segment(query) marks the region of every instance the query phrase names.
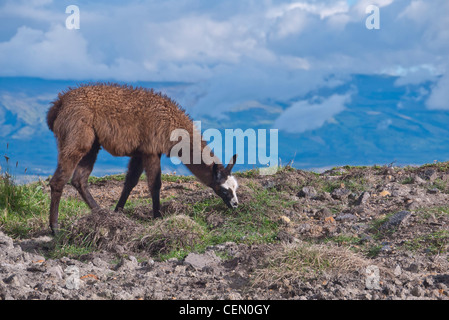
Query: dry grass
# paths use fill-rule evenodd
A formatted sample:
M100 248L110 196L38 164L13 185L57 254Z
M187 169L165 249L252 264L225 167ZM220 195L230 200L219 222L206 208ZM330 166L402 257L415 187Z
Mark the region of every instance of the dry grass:
M338 274L339 272L354 271L360 270L370 264L368 261L358 256L346 248L323 245L300 243L295 244L286 244L281 247L277 246L267 253L265 266L255 271L254 285L259 285L268 286L281 284L287 279L291 282L301 281L315 279L324 273L329 274Z
M122 213L113 212L103 209L92 210L92 213L79 219L72 225L68 229L63 232L62 244L68 244L87 247L94 247L98 249L110 249L118 244L124 247L131 246L137 235L142 233L144 228L140 225L127 217Z
M168 253L172 251L183 250L188 250L192 248L202 240L205 235L205 230L196 222L186 215L181 214L179 215L173 215L158 221L147 229L145 230L145 234L137 244L139 248L144 250L151 254L155 254L159 255Z

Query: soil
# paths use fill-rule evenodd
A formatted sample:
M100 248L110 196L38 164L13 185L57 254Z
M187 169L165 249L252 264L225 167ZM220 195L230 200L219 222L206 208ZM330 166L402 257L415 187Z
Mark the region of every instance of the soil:
M319 174L294 169L284 170L273 176L264 176L244 174L238 178L240 186L238 193L240 202L249 201L252 190L249 185L278 192L293 205L280 209L275 219L280 226L275 242L255 244L228 242L209 247L202 253L193 252L181 259L159 260L148 249L148 243L159 248L166 243L149 238L132 245L130 236L151 213L150 205L144 205L131 209L125 214L101 210L83 218L82 223L75 223L72 232L81 232L81 225L102 230L102 235L96 235L97 251L76 258L64 257L56 259L45 258L45 252L52 248L54 240L50 234L44 234L28 239L13 239L0 231L0 299L108 299L190 300L213 299L249 300L260 299L292 299L296 300L323 299L418 299L449 300L449 196L446 186L449 176L445 167L430 165L417 168L377 167L338 168ZM305 244L314 250L345 258L334 268L324 268L318 272L292 273L270 268L283 252L287 252ZM162 197L169 200L164 203L165 216L182 216L185 203L191 203L212 196L210 191L195 181L163 182ZM103 180L91 185L92 194L104 209L112 207L119 197L123 181ZM149 199L145 181L140 181L129 199ZM222 224L226 216L212 213L208 218L208 223L213 226ZM67 186L63 196L80 198L72 187Z

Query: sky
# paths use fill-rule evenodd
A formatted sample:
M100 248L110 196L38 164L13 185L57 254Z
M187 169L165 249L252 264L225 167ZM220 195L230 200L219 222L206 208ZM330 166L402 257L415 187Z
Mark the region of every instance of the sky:
M0 0L0 79L42 79L51 84L48 90L37 91L29 88L12 87L4 80L0 89L0 138L26 140L45 130L45 114L48 104L63 85L74 82L97 81L116 81L130 83L156 83L179 102L194 118L209 119L209 123L227 122L237 112L248 111L246 121L253 124L259 114L268 114L261 122L286 134L305 135L337 121L339 116L352 109L361 91L354 76L363 75L375 79L392 78L389 89L404 92L395 97L395 108L406 108L409 103L417 103L423 112L449 112L449 0L358 0L344 1L307 0L301 1L238 0L98 1ZM77 5L80 11L80 29L70 29L66 27L68 5ZM372 12L366 12L370 4L379 7L380 29L368 29L365 24ZM377 125L387 129L395 120L381 119ZM385 82L371 82L373 92Z

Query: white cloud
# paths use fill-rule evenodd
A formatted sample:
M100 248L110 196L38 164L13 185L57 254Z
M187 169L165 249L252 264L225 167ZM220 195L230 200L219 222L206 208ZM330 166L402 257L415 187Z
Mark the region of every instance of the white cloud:
M400 75L397 85L415 84L434 79L449 67L446 58L449 54L449 1L435 0L431 4L417 0L375 0L343 1L308 0L298 1L253 1L245 0L232 2L189 0L150 2L133 1L125 5L119 2L79 3L81 14L81 30L65 30L65 8L50 0L35 0L34 2L10 1L0 7L0 17L17 17L17 30L8 39L0 43L0 76L28 76L57 79L79 79L137 81L184 81L192 84L181 98L197 113L218 114L243 102L271 98L290 100L323 86L329 85L325 79L332 75L335 83L342 82L354 73ZM381 8L381 30L372 31L365 29L366 7L373 3Z
M345 110L345 105L350 102L350 94L340 95L335 94L324 100L318 103L311 103L307 101L300 101L295 103L284 112L282 114L274 123L273 127L290 133L301 133L320 128L327 121L332 121L334 116Z
M433 110L437 109L438 110L449 110L449 73L446 73L438 82L434 87L426 103L428 108Z

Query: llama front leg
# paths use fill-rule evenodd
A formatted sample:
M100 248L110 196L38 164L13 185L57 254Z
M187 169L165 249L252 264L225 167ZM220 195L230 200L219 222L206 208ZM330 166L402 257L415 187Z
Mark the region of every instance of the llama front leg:
M150 155L143 158L143 162L146 174L147 174L149 191L150 191L152 197L153 207L153 218L161 218L160 209L160 200L161 178L161 170L160 159L161 155Z
M130 160L128 167L128 171L125 180L124 187L121 194L120 198L116 206L115 211L123 210L126 202L132 190L137 184L142 173L143 172L142 157L138 156L133 156Z

